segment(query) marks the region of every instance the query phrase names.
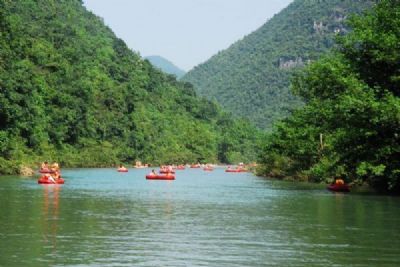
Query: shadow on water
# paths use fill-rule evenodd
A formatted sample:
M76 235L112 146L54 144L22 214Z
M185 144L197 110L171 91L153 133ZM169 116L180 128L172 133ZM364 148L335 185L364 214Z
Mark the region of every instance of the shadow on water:
M311 190L323 190L327 188L327 185L322 183L314 183L306 182L294 181L280 180L278 179L265 177L257 176L257 179L264 182L265 186L278 190L306 190L304 191Z

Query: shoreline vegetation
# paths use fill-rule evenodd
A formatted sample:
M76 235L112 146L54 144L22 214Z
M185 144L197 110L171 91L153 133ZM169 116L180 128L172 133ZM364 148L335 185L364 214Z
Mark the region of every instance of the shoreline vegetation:
M162 166L170 166L173 168L183 167L186 168L195 168L192 166L197 166L202 169L207 167L212 168L220 168L231 169L234 165L237 168L241 168L246 170L246 172L254 172L256 167L254 163L248 164L238 163L240 164L234 164L212 163L198 163L188 164L190 163L182 164L164 164L158 165L148 164L138 165L136 161L136 163L115 163L108 165L101 164L99 165L93 165L87 166L83 165L75 166L67 165L63 166L64 169L92 168L117 168L122 165L128 168L136 169L149 168L147 169L156 168L162 168ZM23 164L19 165L19 172L15 173L8 173L21 176L28 176L41 175L37 173L40 169L40 163L35 163L33 164L27 164L29 165Z
M0 110L0 174L19 173L20 164L28 167L44 160L59 162L64 167L92 167L111 166L119 162L132 162L136 159L157 164L165 162L227 162L254 161L262 132L245 119L234 119L214 102L197 96L191 84L178 81L175 76L166 74L154 67L137 53L133 51L106 26L101 18L86 10L81 0L62 1L42 0L0 1Z
M305 105L297 110L289 117L276 124L264 142L262 151L259 155L259 174L280 178L291 177L296 180L320 183L339 177L349 184L367 184L379 193L400 194L400 58L400 21L398 17L400 6L397 0L381 0L373 8L360 16L353 16L349 21L352 31L345 35L337 37L337 46L323 58L311 64L297 74L292 80L292 91L304 100Z
M138 159L155 166L165 163L200 162L258 162L257 175L281 179L323 183L328 183L339 177L349 184L370 186L379 193L400 194L400 48L399 2L392 0L381 0L368 12L348 19L352 30L345 35L338 35L336 47L323 58L308 65L293 77L291 89L306 104L292 112L291 116L275 124L271 132L263 133L247 119L235 119L214 102L198 97L191 83L178 81L174 76L163 73L132 51L103 23L102 19L87 11L80 0L54 2L27 0L23 1L4 1L0 3L0 121L0 174L30 173L44 160L59 162L63 168L99 167L116 166L121 163L131 163Z

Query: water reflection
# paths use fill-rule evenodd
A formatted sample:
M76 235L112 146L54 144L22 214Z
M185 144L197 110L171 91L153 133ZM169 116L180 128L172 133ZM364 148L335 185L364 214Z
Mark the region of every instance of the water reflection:
M217 169L211 173L205 173L201 170L182 171L174 182L147 181L144 177L148 170L134 170L123 176L113 170L73 170L66 172L69 183L60 187L56 185L39 186L35 181L24 180L23 185L15 179L11 180L0 179L0 266L83 266L230 266L313 266L317 267L334 266L338 267L351 266L400 266L400 230L400 199L391 197L365 196L350 194L333 194L327 191L324 186L290 183L262 179L246 174L231 175Z
M57 231L59 219L59 197L62 186L58 185L42 185L43 189L43 204L41 216L42 234L43 247L50 247L54 255L57 249Z

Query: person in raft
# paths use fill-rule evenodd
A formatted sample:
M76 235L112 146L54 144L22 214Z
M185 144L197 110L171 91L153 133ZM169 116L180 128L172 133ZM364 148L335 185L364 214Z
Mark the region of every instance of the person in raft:
M53 183L57 183L56 182L54 178L50 173L47 173L44 175L46 178L47 179Z
M55 163L52 163L51 168L50 167L51 172L59 171L60 167L59 169L59 164L57 162L53 162Z
M118 170L123 170L123 171L127 170L126 167L125 167L121 164L120 163Z
M41 166L40 170L43 171L48 172L46 171L50 171L49 170L48 162L46 161L42 163Z
M61 176L59 170L54 170L56 171L52 172L51 176L54 180L55 181L56 181L61 178Z
M344 185L345 183L343 179L339 178L335 178L333 183L331 184L340 185Z
M154 176L157 175L154 169L152 169L152 170L149 174L150 176Z

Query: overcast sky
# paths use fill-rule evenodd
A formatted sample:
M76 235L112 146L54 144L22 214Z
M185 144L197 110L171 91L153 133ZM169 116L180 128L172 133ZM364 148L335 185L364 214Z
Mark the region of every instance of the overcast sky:
M228 48L231 44L260 27L270 18L294 0L84 0L85 6L91 11L104 19L105 24L111 28L119 38L123 39L132 50L139 52L142 56L159 55L169 60L182 69L186 71L208 59L219 51Z

